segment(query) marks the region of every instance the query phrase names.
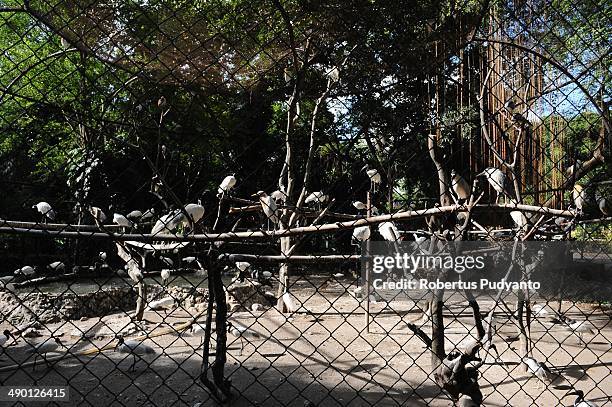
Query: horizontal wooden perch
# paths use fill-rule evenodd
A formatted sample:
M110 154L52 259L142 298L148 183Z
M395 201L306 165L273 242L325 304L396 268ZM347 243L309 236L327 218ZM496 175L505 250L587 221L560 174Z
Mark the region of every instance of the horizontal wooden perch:
M262 211L262 207L261 204L254 204L256 205L251 205L239 207L229 207L229 214L233 214L247 212L255 212ZM325 213L325 217L340 219L361 219L365 218L365 215L358 215L333 212L328 211ZM312 210L306 209L301 209L296 211L301 214L306 217L315 217L319 216L320 212ZM282 210L282 209L287 208L291 213L297 210L292 206L284 206L280 205L278 208Z
M193 241L200 242L223 241L238 241L251 239L274 238L302 235L312 233L322 233L353 229L361 226L374 225L388 221L405 221L429 216L468 210L465 205L450 205L418 210L413 210L375 216L355 220L269 231L260 230L254 231L193 234L184 236L165 234L129 234L81 231L77 230L71 230L71 225L61 225L60 230L51 230L48 226L44 229L39 228L40 224L36 223L18 222L0 220L0 233L29 235L53 237L67 237L108 238L119 241L129 240L146 242L163 241ZM473 208L475 213L491 211L508 212L518 210L530 213L569 218L575 218L575 212L531 205L517 204L505 204L501 205L489 204L480 204Z
M360 255L321 255L320 256L314 255L292 255L288 256L284 255L263 255L241 254L224 254L219 256L220 260L226 259L233 262L240 261L245 261L253 263L316 263L321 261L330 262L336 262L359 261L361 257Z

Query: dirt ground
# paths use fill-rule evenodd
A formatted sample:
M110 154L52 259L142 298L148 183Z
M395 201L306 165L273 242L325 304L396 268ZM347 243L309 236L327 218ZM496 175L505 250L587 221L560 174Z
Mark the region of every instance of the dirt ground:
M373 318L368 334L365 328L364 305L346 292L355 288L349 281L326 285L317 291L312 283L297 281L293 292L313 314L283 315L272 309L255 312L235 312L229 318L258 333L258 338L246 338L241 351L241 339L228 334L229 349L226 373L231 380L235 397L230 406L306 406L308 401L319 406L397 406L448 406L453 404L433 381L429 353L406 326L406 322L420 321L422 315L413 301L403 300L372 304ZM156 354L138 363L134 372L129 371L132 357L109 350L86 356L64 358L50 366L11 368L14 364L26 361L24 337L7 349L0 363L1 385L70 385L70 405L181 406L216 405L198 379L201 366L200 338L181 333L157 335L161 330L186 321L188 315L183 309L169 312L150 311L146 313L150 338L144 342L156 349ZM595 336L587 335L588 348L559 325L548 323L549 316L538 318L533 322L531 334L535 344L532 356L546 363L559 376L554 384L572 384L601 406L612 405L612 326L610 316L586 306L569 308L567 315L579 318L585 312L600 332ZM559 400L567 391L545 387L521 369L515 343L506 338L516 335L516 329L502 308L498 310L498 333L494 341L504 363L497 363L492 356L481 369L480 383L486 406L544 406L573 405L574 396ZM86 330L98 321L93 319L52 324L47 327L61 337L71 353L114 342L114 332L123 331L130 326L130 319L122 313L103 317L104 327L95 339L79 340L74 334L77 329ZM446 303L445 316L448 351L470 334L467 328L473 325L469 308L460 298L452 298ZM492 306L492 301L480 301L481 310L485 312ZM28 342L39 343L43 338L27 338Z

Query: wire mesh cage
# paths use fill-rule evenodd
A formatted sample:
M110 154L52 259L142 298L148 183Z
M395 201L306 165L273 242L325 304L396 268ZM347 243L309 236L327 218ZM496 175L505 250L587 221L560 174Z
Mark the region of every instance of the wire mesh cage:
M0 2L0 284L0 401L16 406L36 400L58 405L182 405L349 406L610 405L612 330L610 308L612 286L610 140L610 3L601 0L361 2L221 1L6 1Z

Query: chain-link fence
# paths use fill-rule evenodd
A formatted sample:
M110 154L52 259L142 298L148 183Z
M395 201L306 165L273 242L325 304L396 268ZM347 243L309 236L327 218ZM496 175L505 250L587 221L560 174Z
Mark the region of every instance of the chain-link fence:
M612 405L612 324L610 128L609 116L611 5L603 0L362 2L218 1L6 1L0 1L0 331L0 401L21 406L41 397L51 405L261 405L265 406L474 405Z

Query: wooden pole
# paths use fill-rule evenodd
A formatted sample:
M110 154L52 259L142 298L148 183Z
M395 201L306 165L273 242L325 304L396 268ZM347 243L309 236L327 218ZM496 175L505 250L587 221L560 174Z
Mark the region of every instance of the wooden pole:
M134 234L70 230L75 226L67 224L59 225L58 229L40 228L41 224L30 222L17 222L0 219L0 233L41 235L47 237L83 237L112 239L116 241L138 241L142 242L161 241L179 241L183 242L196 241L240 241L244 240L275 237L279 238L314 233L321 233L353 229L360 226L373 225L388 221L416 219L439 214L463 211L467 210L466 205L448 205L426 209L411 210L375 216L348 221L282 229L278 230L273 233L265 231L253 231L193 234L184 236L169 234ZM567 218L573 218L577 215L574 211L554 209L553 208L521 204L509 204L476 204L473 209L474 213L485 212L507 212L518 210L523 212Z
M370 288L371 284L370 267L369 261L366 262L365 273L366 296L365 323L366 333L370 333L370 328L369 324L370 320ZM366 204L367 212L367 218L370 218L372 215L372 194L371 189L367 193L367 200ZM371 246L371 240L367 239L365 243L366 251L365 256L370 256Z

